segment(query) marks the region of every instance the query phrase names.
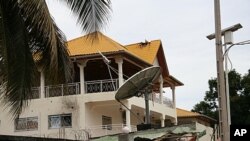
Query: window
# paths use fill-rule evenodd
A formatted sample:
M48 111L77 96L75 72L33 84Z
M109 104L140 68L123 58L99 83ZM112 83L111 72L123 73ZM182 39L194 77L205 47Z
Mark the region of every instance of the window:
M49 128L55 128L68 127L72 127L72 114L62 114L58 115L52 115L48 116Z
M112 118L107 116L102 116L102 123L103 129L113 130L112 129Z
M38 117L29 117L25 118L19 118L15 120L15 130L18 131L22 131L33 130L37 130L38 128Z

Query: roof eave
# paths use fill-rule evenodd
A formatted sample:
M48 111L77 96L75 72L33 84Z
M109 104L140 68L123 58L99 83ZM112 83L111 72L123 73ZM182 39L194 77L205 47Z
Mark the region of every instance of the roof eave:
M137 61L139 61L139 63L144 64L141 66L152 66L152 65L136 56L124 50L118 50L120 51L110 52L103 52L102 54L106 56L107 57L119 55L126 55ZM91 59L102 58L100 54L98 53L94 53L96 54L92 54L78 55L70 56L72 60L76 61L77 60L87 60Z

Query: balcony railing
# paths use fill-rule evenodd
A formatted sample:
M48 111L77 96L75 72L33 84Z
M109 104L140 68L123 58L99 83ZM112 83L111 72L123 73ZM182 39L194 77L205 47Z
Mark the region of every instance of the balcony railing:
M45 88L45 97L55 97L60 96L75 95L80 94L80 82L76 83L63 84L47 86ZM104 80L86 81L85 84L85 93L96 93L105 92L114 91L118 89L118 80L116 79L112 79L114 80L107 79L109 80ZM40 92L39 88L34 88L33 93L37 95L38 94L40 94Z
M37 99L40 98L40 87L32 87L31 89L32 97L33 99Z
M127 125L123 124L111 124L109 125L102 125L90 126L85 129L89 132L89 133L91 137L91 138L96 137L104 136L108 135L112 135L120 133L122 133L122 129ZM133 132L137 131L137 127L134 125L130 125L130 131Z
M53 85L45 86L45 97L54 97L71 95L75 95L80 94L80 82L76 82L78 83L71 83L65 84ZM112 79L114 80L108 79L106 80L101 80L89 81L85 81L85 93L96 93L105 92L116 91L118 88L118 79ZM40 98L41 94L41 92L40 87L33 87L31 90L33 97L31 98L35 99ZM0 92L3 90L0 86Z
M153 93L155 94L150 94L149 99L150 100L156 103L161 104L160 94L158 93ZM163 97L163 103L162 104L166 105L168 107L173 108L174 107L173 104L172 100L164 96Z
M163 104L164 104L169 107L172 108L174 108L173 103L173 101L166 97L163 97Z
M89 81L85 82L85 93L92 93L105 92L114 91L118 89L118 79L112 79L114 80L109 79L107 80L101 80Z
M64 84L56 85L46 86L45 89L45 97L55 97L60 96L75 95L80 94L80 83L67 83L69 84Z

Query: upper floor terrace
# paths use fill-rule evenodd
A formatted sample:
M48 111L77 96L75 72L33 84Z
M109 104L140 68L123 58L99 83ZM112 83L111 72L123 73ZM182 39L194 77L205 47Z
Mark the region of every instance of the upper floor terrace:
M175 87L183 85L182 83L170 75L166 61L161 41L160 40L156 40L149 42L148 41L127 45L125 46L120 44L99 32L98 33L98 42L92 42L85 36L68 41L68 47L74 66L74 72L72 81L70 83L53 85L47 81L45 71L40 70L40 76L36 76L38 80L39 78L41 82L32 88L33 98L45 98L61 96L84 94L104 94L107 92L115 92L124 82L124 81L136 73L145 68L153 65L161 67L161 75L158 82L154 85L153 89L154 93L151 99L161 103L169 103L163 95L163 88L168 88L172 89L172 95L173 107L175 107ZM110 60L109 64L104 62L102 54Z

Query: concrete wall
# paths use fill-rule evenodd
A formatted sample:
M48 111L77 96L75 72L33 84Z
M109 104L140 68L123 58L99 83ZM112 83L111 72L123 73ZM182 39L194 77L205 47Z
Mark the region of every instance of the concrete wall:
M30 104L23 112L20 116L20 118L33 117L38 117L38 128L37 130L29 131L15 131L15 126L13 119L12 119L10 114L8 114L8 109L4 110L3 108L0 108L1 112L0 117L1 121L0 130L0 134L11 135L29 136L48 137L52 137L58 138L59 136L59 129L49 129L48 120L48 116L50 115L65 114L72 114L72 127L70 128L65 128L65 132L68 133L66 136L73 136L69 138L74 138L74 133L71 133L73 129L79 129L79 120L80 122L79 115L79 104L81 103L80 96L76 95L74 96L57 97L42 99L37 99L33 100L28 104Z
M85 127L94 126L99 126L99 129L102 124L102 115L112 117L112 124L123 124L122 115L120 109L120 104L114 100L114 96L115 92L108 92L104 93L89 94L79 95L74 95L57 97L43 98L31 100L28 107L26 108L20 116L20 118L33 117L38 117L38 129L33 131L15 131L14 121L11 119L11 115L8 114L8 109L4 110L0 105L0 134L5 135L12 135L46 137L50 137L54 138L65 137L71 139L75 139L76 134L81 134L80 131L84 133L86 132L81 129L88 129ZM56 115L58 114L72 114L72 128L65 128L65 131L59 135L59 129L50 129L48 123L48 115ZM176 113L175 109L170 108L160 104L150 102L150 110L160 114L164 114L171 117L176 118ZM141 110L144 110L144 99L135 97L128 100L130 104L141 108ZM131 114L131 124L135 125L139 123L137 119Z

